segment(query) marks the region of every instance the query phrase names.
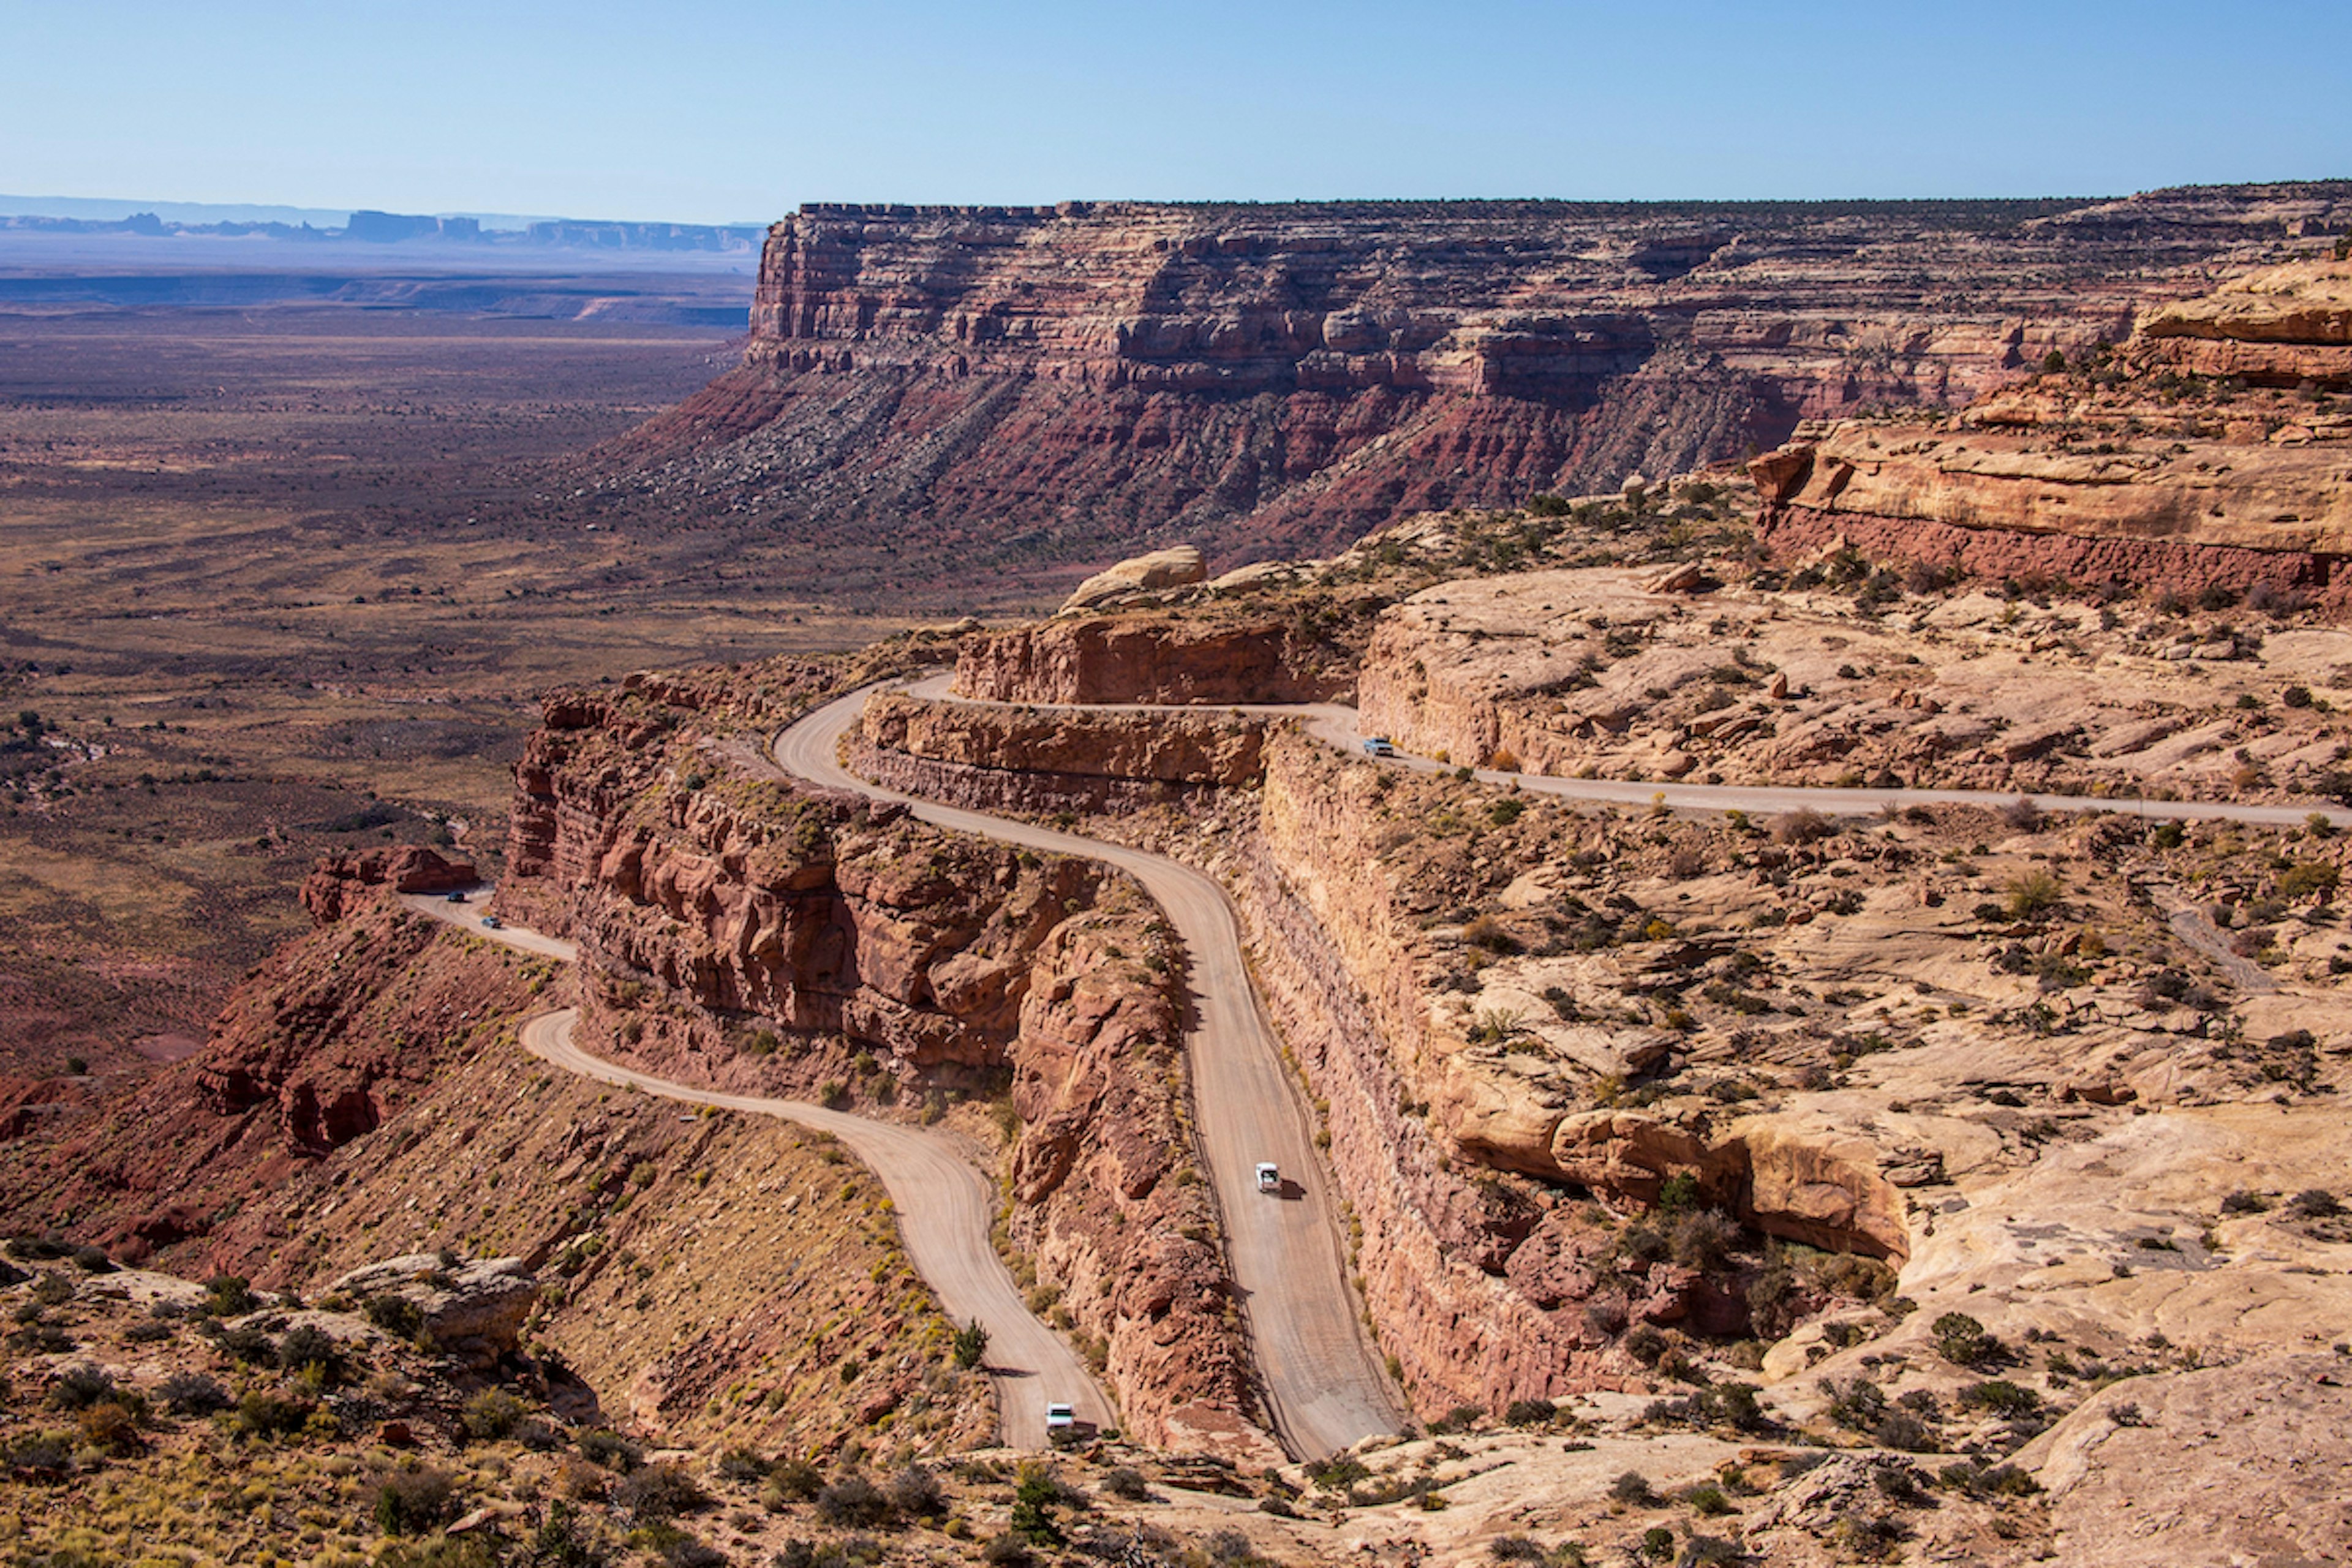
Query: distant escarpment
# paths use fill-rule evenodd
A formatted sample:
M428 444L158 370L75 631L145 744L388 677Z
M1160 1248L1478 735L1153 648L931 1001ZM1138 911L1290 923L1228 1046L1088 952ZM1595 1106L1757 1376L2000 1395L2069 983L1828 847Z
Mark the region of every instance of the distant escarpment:
M2352 184L2183 189L2104 202L1619 205L1428 203L1178 206L1128 203L1013 209L811 205L770 230L743 365L610 449L620 468L601 492L741 527L782 529L831 553L838 586L980 595L1007 580L1065 572L1181 531L1222 563L1312 552L1410 510L1514 502L1532 491L1594 492L1634 472L1675 473L1778 443L1801 421L1883 405L1956 406L2018 378L2047 356L2122 340L2143 308L2202 292L2217 272L2284 258L2297 235L2338 232L2352 216Z
M1008 1141L1006 1241L1024 1283L1058 1296L1061 1318L1119 1395L1124 1426L1149 1441L1181 1447L1231 1442L1255 1408L1207 1194L1193 1161L1183 1100L1178 957L1155 910L1133 886L1094 864L936 832L903 811L806 789L761 760L755 739L720 740L705 703L643 683L636 690L553 697L520 765L511 864L525 875L518 900L551 912L560 905L582 950L582 1035L588 1047L673 1078L953 1124L982 1143Z
M1956 417L1851 420L1800 429L1797 440L1750 465L1763 496L1762 540L1784 558L1849 546L1866 556L1948 567L1976 576L2228 599L2249 593L2308 597L2341 612L2352 592L2343 570L2352 534L2352 260L2313 259L2257 270L2207 295L2152 310L2119 352L2050 359L2044 374L1978 401Z

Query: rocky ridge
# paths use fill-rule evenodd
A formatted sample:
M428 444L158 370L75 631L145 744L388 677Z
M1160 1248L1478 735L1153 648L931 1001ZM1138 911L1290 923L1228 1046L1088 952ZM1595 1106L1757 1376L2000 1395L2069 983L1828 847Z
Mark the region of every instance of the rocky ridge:
M948 1117L992 1151L1003 1142L1010 1193L1006 1237L1014 1264L1108 1373L1130 1430L1168 1446L1234 1441L1253 1400L1213 1237L1214 1217L1188 1152L1173 963L1158 918L1131 886L1085 861L1034 855L934 832L898 809L836 799L789 782L758 754L756 738L723 739L701 710L667 710L644 688L616 698L558 697L521 763L512 866L581 868L553 888L518 889L524 900L562 900L583 955L583 1028L595 1051L679 1079L936 1120Z

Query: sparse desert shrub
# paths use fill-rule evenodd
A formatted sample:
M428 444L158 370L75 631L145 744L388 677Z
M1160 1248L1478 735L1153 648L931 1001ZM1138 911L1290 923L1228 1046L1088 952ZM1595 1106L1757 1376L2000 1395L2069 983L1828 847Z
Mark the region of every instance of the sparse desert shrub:
M277 1342L256 1323L240 1324L219 1334L216 1343L220 1350L234 1360L250 1365L264 1366L275 1364L278 1358Z
M248 1313L259 1308L259 1300L250 1291L248 1280L242 1277L227 1275L215 1275L205 1282L205 1310L216 1317L236 1317Z
M230 1407L232 1401L226 1388L215 1379L200 1373L180 1373L167 1378L157 1389L157 1396L170 1414L184 1417L202 1417Z
M945 1511L948 1500L937 1477L928 1468L919 1464L908 1464L891 1476L884 1489L887 1502L900 1516L912 1519L932 1518Z
M1128 1501L1144 1501L1152 1496L1146 1478L1139 1471L1128 1466L1118 1466L1106 1472L1099 1482L1102 1490L1110 1496Z
M1720 1268L1740 1238L1739 1227L1726 1215L1716 1210L1696 1210L1682 1215L1675 1222L1669 1241L1674 1261L1682 1267L1711 1272Z
M362 1305L362 1314L370 1323L385 1332L403 1339L413 1339L422 1331L424 1321L421 1308L405 1297L392 1292L369 1297Z
M711 1501L707 1492L684 1468L669 1463L645 1466L625 1478L614 1490L614 1503L638 1520L659 1521L707 1508Z
M840 1528L874 1528L890 1521L892 1510L889 1500L863 1475L854 1471L842 1475L820 1490L814 1500L818 1516L828 1523Z
M131 1406L116 1400L107 1400L82 1410L77 1424L79 1436L85 1447L111 1457L129 1457L143 1451L146 1446L139 1431L139 1412Z
M2004 1379L1993 1379L1972 1384L1959 1391L1958 1398L1962 1407L1982 1409L2007 1418L2028 1418L2040 1411L2042 1400L2035 1391Z
M237 1402L234 1428L242 1436L257 1439L291 1436L302 1430L314 1408L310 1404L258 1390L247 1392Z
M1831 836L1837 830L1833 820L1812 809L1801 807L1776 817L1771 826L1771 835L1776 842L1785 845L1802 845L1813 843Z
M447 1473L431 1466L411 1465L380 1474L374 1483L373 1515L378 1528L389 1535L420 1535L440 1524L449 1514L454 1482Z
M96 1366L85 1363L69 1367L60 1373L50 1388L47 1402L51 1408L68 1412L84 1410L100 1403L117 1399L121 1392L112 1374Z
M1647 1478L1637 1471L1622 1472L1612 1483L1608 1494L1612 1500L1633 1506L1653 1506L1657 1500L1656 1493Z
M507 1437L516 1430L526 1411L523 1402L504 1389L484 1389L467 1402L461 1412L461 1420L468 1435L478 1440L492 1441Z
M623 1474L635 1470L642 1462L642 1452L635 1444L607 1428L590 1428L581 1432L576 1440L576 1447L582 1456L601 1468Z
M344 1352L340 1342L315 1324L300 1324L289 1330L275 1347L276 1363L282 1371L299 1372L315 1367L328 1384L341 1378L344 1366Z
M1500 920L1490 914L1481 914L1467 923L1463 931L1464 940L1472 946L1489 952L1505 954L1514 954L1523 951L1523 944Z
M1986 1331L1980 1322L1967 1314L1948 1312L1938 1317L1930 1327L1937 1350L1947 1360L1961 1365L1980 1366L1999 1359L2001 1348L1998 1341Z
M2006 825L2021 832L2032 832L2039 829L2042 822L2042 813L2035 801L2028 796L2020 796L2000 806L1999 815Z
M2013 920L2031 920L2054 910L2063 900L2063 888L2055 877L2047 871L2035 870L2020 874L2007 884L2004 890L2003 908Z
M2312 1188L2300 1191L2288 1200L2287 1208L2292 1215L2304 1218L2325 1218L2335 1217L2344 1213L2343 1206L2336 1195L2324 1189Z
M2322 861L2294 866L2278 876L2276 888L2278 898L2291 901L2315 895L2324 898L2332 896L2339 884L2340 873L2335 866Z
M806 1459L794 1456L787 1456L777 1460L769 1472L769 1489L781 1500L792 1501L812 1501L824 1489L824 1482L821 1472Z
M1507 1424L1515 1427L1527 1427L1543 1425L1556 1418L1558 1412L1556 1404L1547 1398L1516 1399L1506 1407L1504 1417Z

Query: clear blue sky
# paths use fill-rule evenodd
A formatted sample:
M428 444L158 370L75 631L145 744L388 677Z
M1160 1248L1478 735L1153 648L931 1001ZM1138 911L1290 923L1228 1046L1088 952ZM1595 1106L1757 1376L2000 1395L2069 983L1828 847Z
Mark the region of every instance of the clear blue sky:
M1035 202L1074 197L1285 199L1351 196L1765 197L2118 194L2161 184L2352 175L2352 0L2242 5L2118 0L1782 5L1628 0L1623 3L1066 3L1063 0L699 0L667 4L191 0L8 0L0 25L0 191L57 195L723 221L771 218L806 200Z

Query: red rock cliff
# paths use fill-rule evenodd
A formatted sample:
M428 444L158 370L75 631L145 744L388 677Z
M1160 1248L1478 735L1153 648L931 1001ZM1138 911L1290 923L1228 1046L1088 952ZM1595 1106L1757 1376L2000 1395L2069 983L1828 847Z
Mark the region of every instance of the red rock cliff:
M1073 204L1034 209L811 205L770 231L744 365L619 444L639 486L675 506L787 529L837 554L840 587L971 585L975 561L1013 574L1108 557L1176 525L1223 561L1312 552L1408 510L1516 501L1533 489L1598 490L1634 471L1677 472L1781 440L1797 420L1888 404L1959 405L2060 349L2122 339L2140 307L2200 292L2211 263L2274 259L2291 235L2342 226L2352 189L2341 184L2174 191L2106 203L1720 205L1418 203L1238 206Z

